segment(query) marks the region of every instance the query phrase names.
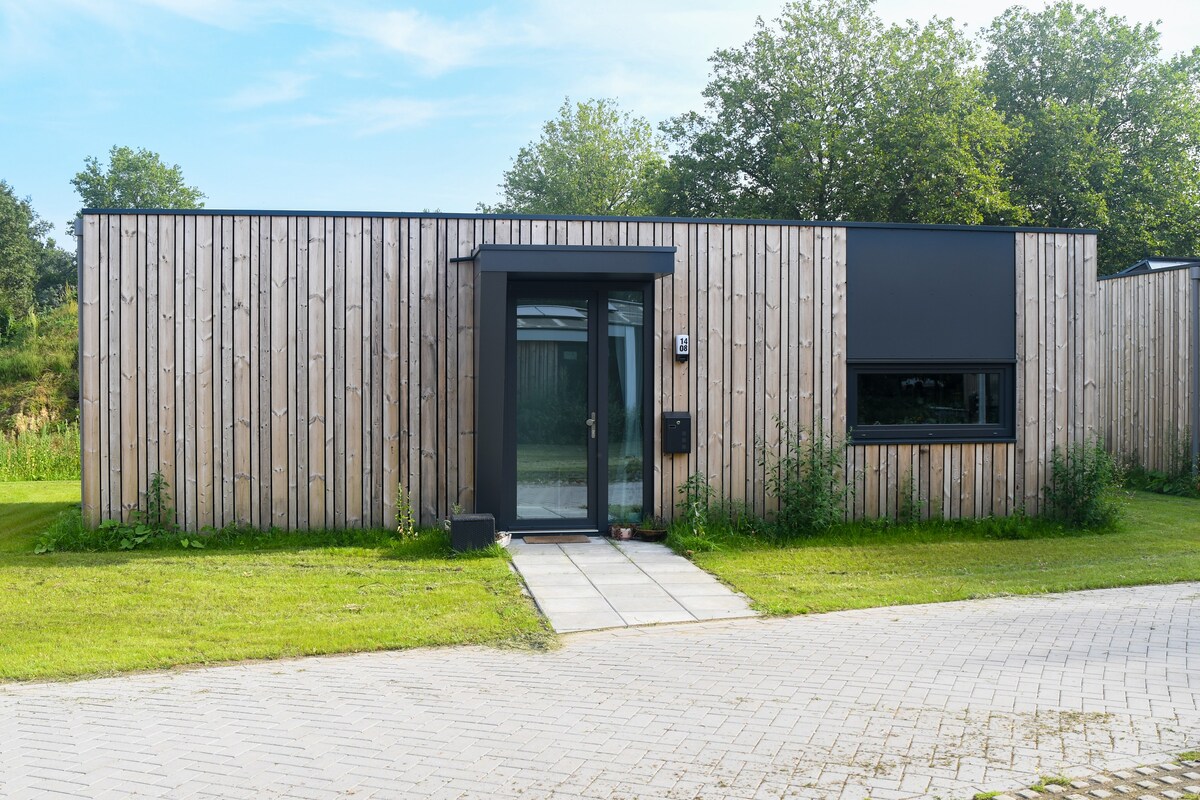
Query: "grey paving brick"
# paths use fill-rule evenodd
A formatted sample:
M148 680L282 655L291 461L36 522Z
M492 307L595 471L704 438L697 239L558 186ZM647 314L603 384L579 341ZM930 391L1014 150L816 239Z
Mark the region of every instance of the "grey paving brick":
M1135 793L1170 800L1169 791L1191 791L1191 783L1174 788L1133 771L1136 766L1168 764L1174 753L1196 748L1200 716L1194 675L1200 674L1200 584L1177 585L847 612L785 619L754 619L597 631L564 636L562 648L544 653L470 647L280 661L59 684L0 685L0 797L70 796L380 798L830 798L895 800L922 797L964 800L980 790L1001 790L1016 798L1042 775L1064 774L1089 781L1068 797L1095 800L1086 790L1126 796L1120 775L1107 784L1094 778L1121 769L1159 788ZM1150 774L1187 781L1193 766L1171 771L1154 765Z

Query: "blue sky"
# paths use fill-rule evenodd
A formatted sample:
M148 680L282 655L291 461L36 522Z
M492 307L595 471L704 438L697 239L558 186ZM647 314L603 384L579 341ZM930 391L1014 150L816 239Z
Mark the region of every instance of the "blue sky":
M565 98L610 97L654 123L701 106L710 53L717 48L738 46L750 37L756 16L775 17L782 1L645 0L410 3L356 0L0 0L0 175L60 230L80 204L69 182L87 155L104 156L113 144L149 148L182 167L187 181L205 191L209 208L416 211L468 211L497 197L497 185L519 147L535 139ZM1162 20L1164 50L1172 53L1200 44L1200 21L1190 2L1117 0L1104 5L1134 21ZM877 10L887 21L950 15L974 31L1011 3L880 0Z

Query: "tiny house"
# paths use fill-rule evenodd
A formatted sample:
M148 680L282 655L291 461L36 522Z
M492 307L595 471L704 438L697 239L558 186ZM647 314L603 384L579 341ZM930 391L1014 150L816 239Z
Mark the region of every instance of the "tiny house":
M895 515L908 497L928 515L974 517L1038 510L1052 450L1101 433L1101 363L1094 231L739 220L300 212L88 210L80 217L80 370L84 513L90 523L126 516L141 503L153 474L166 477L180 523L190 529L236 523L291 528L392 525L401 488L424 524L456 509L493 513L503 529L601 531L612 521L673 513L687 477L701 472L720 494L770 514L761 451L779 446L781 431L819 428L849 441L845 478L855 488L848 513L855 518Z

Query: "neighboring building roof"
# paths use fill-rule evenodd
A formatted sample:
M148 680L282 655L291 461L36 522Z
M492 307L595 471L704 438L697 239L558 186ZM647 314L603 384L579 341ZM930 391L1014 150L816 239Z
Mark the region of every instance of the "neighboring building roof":
M1183 269L1195 266L1200 266L1200 258L1152 257L1146 257L1127 268L1111 275L1104 277L1120 277L1168 270Z

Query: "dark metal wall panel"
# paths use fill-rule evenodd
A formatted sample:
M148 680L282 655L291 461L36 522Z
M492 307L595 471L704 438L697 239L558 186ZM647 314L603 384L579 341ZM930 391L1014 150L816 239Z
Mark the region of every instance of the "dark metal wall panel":
M853 228L847 232L847 353L850 360L959 361L1012 360L1016 354L1015 241L1010 232Z

